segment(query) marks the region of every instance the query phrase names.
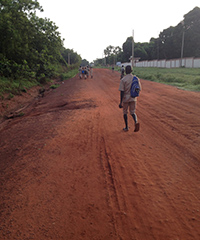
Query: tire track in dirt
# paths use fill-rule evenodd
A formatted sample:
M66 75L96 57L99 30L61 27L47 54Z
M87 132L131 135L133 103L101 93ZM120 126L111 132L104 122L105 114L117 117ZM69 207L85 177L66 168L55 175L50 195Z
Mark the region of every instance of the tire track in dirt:
M119 210L120 212L120 207L118 199L118 197L116 189L113 175L113 171L110 163L109 156L106 150L106 147L104 138L102 137L100 144L100 161L102 165L102 169L105 175L106 185L108 193L108 203L112 210L112 219L116 234L117 238L117 239L121 239L116 221L116 214Z
M123 145L115 145L117 135L115 133L115 137L113 137L112 141L108 141L109 137L109 126L110 128L109 120L109 116L111 123L116 127L118 134L121 138L121 131L122 127L119 128L119 119L122 119L121 111L116 108L118 105L118 100L117 102L118 96L113 96L108 94L106 98L104 97L105 102L103 104L105 107L104 111L105 115L103 118L105 120L101 133L104 137L102 139L102 150L105 156L100 159L104 159L103 164L104 164L103 168L105 173L109 188L108 187L109 201L112 209L114 220L116 227L117 234L120 239L124 239L124 235L126 238L133 239L134 234L133 233L136 229L138 224L132 223L127 216L130 212L132 208L131 204L127 203L127 199L128 193L127 189L121 186L125 179L124 178L121 172L115 170L118 169L124 169L122 161L126 161L130 158L123 150ZM113 109L117 109L114 114L115 116L117 111L119 112L117 121L113 121L112 113L113 115ZM113 86L115 83L118 87L118 83L112 81ZM117 149L121 149L121 151L117 151L117 155L116 152ZM113 146L111 151L110 146ZM129 179L128 182L133 180ZM142 219L139 220L143 223ZM125 156L122 158L123 154ZM123 137L122 143L124 139ZM119 159L119 155L121 159ZM128 176L126 173L126 177ZM132 174L129 175L132 176Z

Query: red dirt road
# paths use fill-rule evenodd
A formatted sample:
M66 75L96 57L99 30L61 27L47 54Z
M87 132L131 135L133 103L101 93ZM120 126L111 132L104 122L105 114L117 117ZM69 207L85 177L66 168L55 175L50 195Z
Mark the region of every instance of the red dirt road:
M50 239L77 240L81 239L98 240L200 240L200 93L183 91L176 88L148 81L141 80L143 89L138 100L137 113L141 128L138 133L134 133L133 120L129 117L130 132L121 131L124 126L122 112L118 107L119 101L119 73L108 70L94 69L94 79L79 80L77 76L70 80L65 81L59 88L51 92L44 97L34 101L28 107L23 110L24 116L5 121L0 124L0 239L31 239L42 240Z

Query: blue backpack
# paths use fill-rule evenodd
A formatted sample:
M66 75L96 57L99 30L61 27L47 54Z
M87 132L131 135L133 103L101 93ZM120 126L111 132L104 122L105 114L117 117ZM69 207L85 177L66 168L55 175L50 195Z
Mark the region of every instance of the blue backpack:
M130 93L131 97L133 97L134 98L139 96L139 93L141 89L140 88L139 81L137 77L135 76L134 76L132 81Z

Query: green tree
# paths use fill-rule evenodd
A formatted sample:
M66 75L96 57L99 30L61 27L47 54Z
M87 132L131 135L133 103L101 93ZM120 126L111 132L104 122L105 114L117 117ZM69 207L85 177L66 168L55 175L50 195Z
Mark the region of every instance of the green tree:
M89 62L85 59L84 58L81 62L81 66L88 66L89 64Z
M5 0L0 3L0 40L1 44L0 47L0 51L7 59L15 61L23 61L24 55L28 55L29 49L30 34L32 29L31 24L29 20L32 16L34 11L38 10L42 10L42 9L37 1L33 1L29 0L30 1L10 0Z
M182 43L183 35L184 33L184 57L199 57L200 55L200 8L197 7L188 13L184 15L184 20L174 27L170 27L162 31L159 36L159 54L160 58L170 59L171 58L180 58L181 52Z
M193 56L196 57L200 57L200 15L200 9L199 7L195 7L194 9L185 15L184 16L184 23L183 27L185 32L185 39L184 56L187 57Z
M80 55L78 55L75 51L74 53L73 49L67 49L63 47L61 53L65 61L68 63L68 59L70 59L70 64L75 64L80 65L81 61L81 59Z
M132 55L132 41L133 37L128 37L126 41L126 42L123 43L122 47L123 51L122 62L128 62L130 58Z
M1 74L7 73L8 75L17 77L19 75L23 72L35 72L37 77L43 76L52 77L55 70L54 64L66 64L61 54L61 50L63 45L63 41L60 36L57 26L53 22L48 19L43 19L36 16L36 10L43 11L38 1L26 0L27 1L18 0L3 0L0 4L0 54L1 68L0 70ZM23 67L24 63L26 67Z
M110 45L104 50L104 54L106 58L106 63L109 64L115 64L118 59L120 54L121 54L122 50L119 46L115 47L111 45Z

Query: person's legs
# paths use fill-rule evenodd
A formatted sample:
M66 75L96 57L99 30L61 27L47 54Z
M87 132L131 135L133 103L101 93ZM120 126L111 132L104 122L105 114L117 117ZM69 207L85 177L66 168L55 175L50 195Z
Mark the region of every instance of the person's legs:
M138 132L140 127L140 125L137 121L137 117L135 113L133 114L132 115L132 116L135 122L135 127L134 132Z
M133 117L135 124L137 123L137 117L136 113L131 114L132 118Z
M128 111L128 105L130 104L126 103L123 103L123 112L124 116L123 114L125 126L126 127L122 130L127 131L128 131L128 119L127 115Z
M135 123L137 123L137 116L135 112L136 108L136 101L133 101L129 103L129 108L130 114L133 118Z
M134 132L140 131L139 130L140 125L137 120L137 116L135 112L136 106L136 101L132 101L134 102L131 102L129 107L130 109L130 113L133 118L133 119L135 123L135 128Z
M125 129L129 130L128 129L128 119L127 114L124 114L124 115Z

